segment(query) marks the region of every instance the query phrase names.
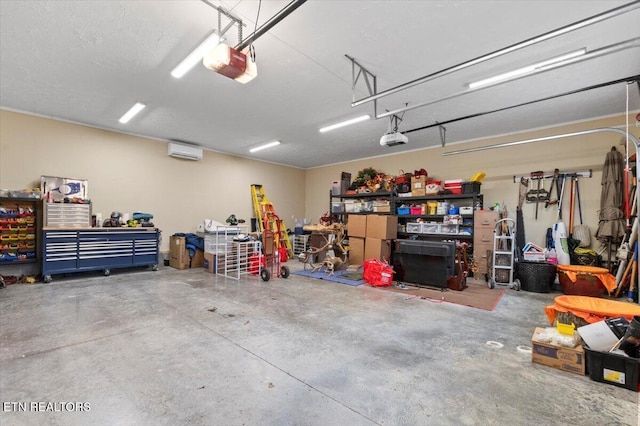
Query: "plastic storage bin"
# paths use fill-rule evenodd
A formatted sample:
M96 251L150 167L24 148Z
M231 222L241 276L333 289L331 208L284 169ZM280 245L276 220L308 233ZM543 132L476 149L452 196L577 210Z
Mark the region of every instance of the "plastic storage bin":
M423 223L422 226L422 232L425 233L438 233L441 226L437 223Z
M409 215L410 213L410 208L408 207L398 207L397 210L397 214L400 215Z
M481 190L481 183L479 182L463 182L462 185L462 193L465 194L479 194Z
M458 234L459 230L459 225L457 224L441 224L439 228L439 233L446 234Z
M406 226L406 232L409 233L422 233L422 223L407 223Z
M585 352L587 363L587 368L589 376L592 380L604 383L608 383L620 387L639 392L639 381L640 359L629 357L614 353L595 351L585 346Z

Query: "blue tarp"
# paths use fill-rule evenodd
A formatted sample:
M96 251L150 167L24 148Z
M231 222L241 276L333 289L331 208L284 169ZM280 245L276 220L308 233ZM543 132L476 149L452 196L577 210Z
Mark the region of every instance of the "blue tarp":
M197 235L193 233L175 233L174 236L181 237L185 237L185 246L189 253L190 257L193 257L196 249L204 251L204 238Z

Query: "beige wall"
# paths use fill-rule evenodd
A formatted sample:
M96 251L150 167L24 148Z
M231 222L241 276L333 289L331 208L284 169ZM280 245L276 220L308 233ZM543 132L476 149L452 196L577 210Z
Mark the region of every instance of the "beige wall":
M597 230L601 172L606 154L612 146L618 146L624 153L624 147L619 145L624 137L615 133L603 133L489 150L473 153L443 157L441 152L526 139L600 127L625 125L624 115L542 130L448 146L444 151L441 147L418 150L408 153L385 156L307 170L305 215L315 220L329 208L328 194L332 181L339 180L341 171L350 172L354 178L358 171L368 167L390 174L397 174L400 169L410 172L416 169L425 168L431 176L439 180L458 179L468 180L476 171L484 171L487 175L482 185L485 208L497 202L506 204L510 217L514 218L518 197L518 185L513 182L513 175L527 175L536 169L551 173L555 167L565 171L577 171L593 169L593 177L580 179L581 198L584 223L588 224L593 233ZM539 206L538 217L535 221L535 204L524 204L523 210L527 240L539 244L544 244L545 230L556 222L557 208L544 210L544 205ZM629 118L634 136L640 137L640 128L634 127L636 111ZM567 224L569 199L567 190L563 218ZM574 220L578 223L578 212L576 207ZM631 143L631 153L636 152ZM551 184L547 180L546 189Z
M611 132L445 157L439 147L345 163L332 166L303 170L205 151L203 160L198 162L175 159L167 156L166 143L63 122L0 110L0 188L16 189L38 186L41 175L87 178L94 211L106 216L115 210L125 213L137 211L152 212L155 216L154 222L164 231L163 251L167 248L168 236L176 232L194 232L196 225L206 217L223 222L231 212L248 220L252 215L250 184L261 183L278 212L291 229L294 225L293 218L308 218L315 222L329 207L328 194L332 181L338 180L343 170L356 176L358 171L369 166L390 174L424 168L436 179L467 179L477 171L487 172L482 188L486 207L503 201L514 218L519 186L513 182L513 175L525 175L535 170L551 171L557 167L564 171L593 169L593 177L580 180L584 220L594 233L597 228L601 171L606 153L613 145L622 149L620 135ZM520 134L447 146L447 150L505 142L592 128L624 125L624 115ZM543 245L545 230L556 221L557 209L539 207L538 221L534 218L535 204L524 204L526 239ZM631 132L640 138L640 129L634 126ZM629 119L634 124L635 111ZM568 219L566 209L563 218Z
M154 214L154 222L163 232L162 250L167 250L169 237L176 232L195 232L197 224L207 217L222 222L232 213L249 221L253 214L250 192L250 184L262 184L269 198L274 204L278 213L291 229L294 225L292 217L304 217L305 177L304 170L206 151L202 161L180 160L167 156L167 143L8 111L0 110L0 188L15 189L39 187L41 175L87 179L94 213L102 213L105 218L113 211L128 213L140 211Z

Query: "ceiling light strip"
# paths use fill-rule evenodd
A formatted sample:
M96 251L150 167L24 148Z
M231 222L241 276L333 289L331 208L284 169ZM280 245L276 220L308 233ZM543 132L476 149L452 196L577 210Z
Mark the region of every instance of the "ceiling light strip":
M435 79L467 68L489 60L515 51L562 35L600 22L629 12L640 7L640 2L635 1L629 3L557 29L492 52L430 74L354 102L350 105L353 107L378 99ZM376 118L381 118L384 116L376 116Z
M333 130L350 125L364 121L368 120L372 117L368 114L366 114L361 116L330 125L319 129L319 133L324 133Z
M201 62L205 54L219 43L220 39L218 34L215 30L207 36L200 44L171 71L171 75L175 78L181 78L194 67L197 63Z
M511 80L523 76L534 73L538 70L543 68L543 67L571 59L583 55L587 52L587 48L583 48L543 61L521 68L507 72L484 79L467 84L470 89L478 89L476 88L487 86L503 81Z
M559 62L536 69L535 72L526 75L531 75L548 71L565 66L621 51L627 49L640 47L640 38L635 38L597 49L580 56ZM407 111L423 107L472 93L500 84L505 83L525 76L518 76L508 80L504 80L490 85L471 90L470 89L450 95L441 98L415 104L380 114L375 118L381 118L401 113Z
M609 127L604 127L574 132L534 138L516 141L483 146L472 148L456 150L442 153L441 156L449 156L482 151L499 148L515 146L531 143L547 141L591 134L602 132L615 132L627 137L634 143L636 150L640 150L640 141L625 130Z
M276 140L277 141L270 142L256 147L249 150L252 153L266 149L277 146L281 144L281 142Z
M119 120L120 123L125 124L127 123L136 115L143 109L146 107L146 104L140 102L136 102Z

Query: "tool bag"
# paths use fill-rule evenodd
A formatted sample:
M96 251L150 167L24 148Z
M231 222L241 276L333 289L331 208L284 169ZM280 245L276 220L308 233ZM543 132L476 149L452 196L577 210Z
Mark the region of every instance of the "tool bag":
M392 286L393 280L394 270L388 263L375 258L364 260L363 265L363 278L365 282L373 286Z

